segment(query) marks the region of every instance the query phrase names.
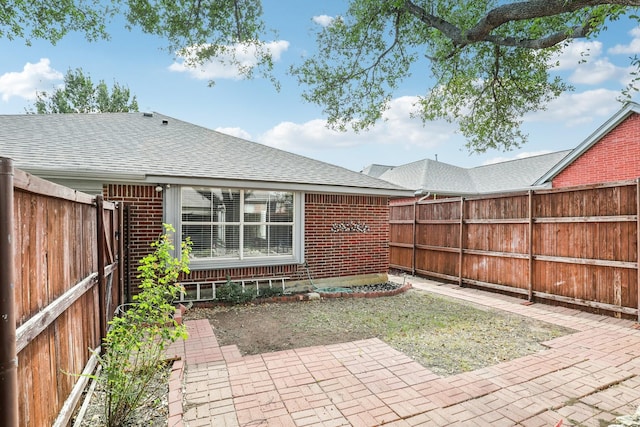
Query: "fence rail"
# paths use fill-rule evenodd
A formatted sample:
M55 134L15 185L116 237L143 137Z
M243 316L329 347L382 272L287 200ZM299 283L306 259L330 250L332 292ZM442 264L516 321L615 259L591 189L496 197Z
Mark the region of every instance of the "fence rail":
M390 267L464 284L525 295L528 299L546 299L631 315L640 316L638 291L638 253L640 180L562 189L550 189L471 198L456 198L392 204L390 211Z
M118 205L40 179L12 167L11 159L0 158L0 163L7 172L11 190L0 206L0 218L9 217L12 248L9 252L0 251L2 269L10 272L14 284L10 301L13 306L13 334L1 334L0 347L14 347L17 358L17 384L13 394L2 394L0 408L14 408L17 416L0 409L0 424L8 426L47 425L67 425L79 399L83 378L73 374L81 373L92 357L90 350L99 348L115 306L121 303L123 278L119 262L122 250L119 234L123 226Z

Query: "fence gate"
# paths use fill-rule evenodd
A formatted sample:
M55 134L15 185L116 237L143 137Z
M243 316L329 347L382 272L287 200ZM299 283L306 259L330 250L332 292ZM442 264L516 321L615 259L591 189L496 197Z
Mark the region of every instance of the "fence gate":
M0 299L3 306L10 303L12 311L0 313L14 320L0 323L0 347L13 353L0 355L0 382L4 388L0 393L0 425L11 427L24 426L67 425L88 379L84 376L71 375L91 372L96 360L89 349L98 349L116 305L121 303L123 296L121 259L122 255L122 241L120 234L122 219L118 205L45 181L13 168L11 159L0 158L0 271Z

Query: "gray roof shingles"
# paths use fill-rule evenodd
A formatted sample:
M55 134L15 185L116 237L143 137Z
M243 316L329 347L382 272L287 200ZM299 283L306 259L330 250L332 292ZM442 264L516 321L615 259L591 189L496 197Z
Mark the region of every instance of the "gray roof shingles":
M156 113L104 113L100 114L9 115L0 115L0 156L13 158L16 167L27 170L34 169L98 175L124 174L289 183L347 187L407 192L397 185L340 167L228 135Z
M421 160L396 167L386 167L385 171L379 175L380 178L404 187L417 191L454 195L471 195L522 190L533 185L545 173L564 158L571 150L567 150L471 168L467 169L428 159ZM380 170L372 165L364 170Z

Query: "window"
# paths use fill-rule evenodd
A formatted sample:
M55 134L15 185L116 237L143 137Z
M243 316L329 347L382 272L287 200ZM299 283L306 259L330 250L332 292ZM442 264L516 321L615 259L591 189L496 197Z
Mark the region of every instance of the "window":
M241 265L266 265L280 263L300 262L301 246L300 195L295 192L183 186L180 190L180 227L182 239L189 237L193 243L192 252L192 267L200 266L219 267Z

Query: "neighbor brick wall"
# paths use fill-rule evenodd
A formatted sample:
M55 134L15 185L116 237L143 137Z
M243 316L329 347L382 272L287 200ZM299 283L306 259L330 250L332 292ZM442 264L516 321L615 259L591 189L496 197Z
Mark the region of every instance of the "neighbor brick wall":
M640 115L633 114L625 120L579 157L552 180L552 186L556 188L587 184L592 184L640 178Z
M389 264L389 210L387 197L314 194L307 194L305 200L305 251L311 274L314 279L333 277L387 272ZM342 225L348 226L353 223L367 228L367 232L349 231L338 231Z
M305 257L313 279L387 272L389 259L389 210L387 197L317 194L305 194ZM137 267L141 258L150 252L150 244L157 239L162 232L163 211L162 192L156 192L154 185L104 185L103 192L106 200L121 202L131 207L130 280L133 287L137 285ZM192 271L185 281L213 281L224 280L229 276L232 280L260 277L289 277L294 281L308 278L304 265L275 266ZM349 228L353 224L366 228L366 232L343 230L341 226Z

